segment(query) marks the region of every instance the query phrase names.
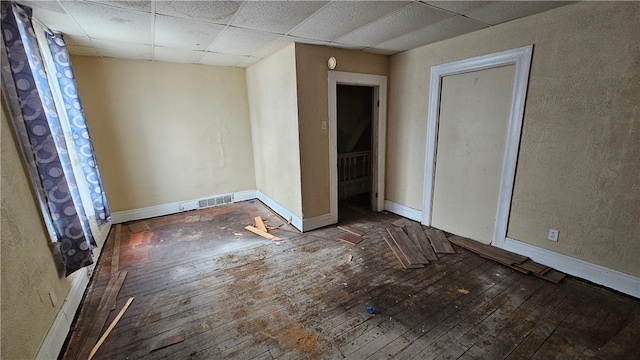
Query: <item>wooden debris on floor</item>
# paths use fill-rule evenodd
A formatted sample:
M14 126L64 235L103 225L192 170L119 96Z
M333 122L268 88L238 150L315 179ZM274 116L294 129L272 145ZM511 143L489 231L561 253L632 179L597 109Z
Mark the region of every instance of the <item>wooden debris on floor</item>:
M92 349L90 354L87 360L91 360L97 351L122 317L134 299L133 297L130 297L126 303L116 317L111 323L105 332L101 337L97 343Z
M485 258L498 262L524 274L531 274L554 283L558 283L567 276L565 274L533 261L527 257L470 239L455 235L453 235L448 238L451 243L467 249Z
M346 233L342 235L339 240L350 244L353 245L355 245L361 242L363 239L359 236L350 233Z
M268 233L268 230L264 223L263 219L259 216L258 216L254 218L255 224L256 222L255 226L250 225L246 226L245 225L245 229L249 231L262 237L272 241L276 241L281 240L281 239L273 235Z
M410 221L406 221L406 231L409 237L420 250L427 260L433 261L438 260L438 258L428 240L427 237L423 231L422 226L416 222Z
M111 262L111 277L116 277L119 270L119 257L121 237L121 224L117 224L115 230L115 234L114 245Z
M394 254L398 259L404 269L421 268L425 267L424 266L423 264L418 264L412 265L408 263L408 262L398 247L393 241L388 239L387 237L383 236L384 241L386 242L391 249Z
M354 225L339 225L338 228L342 230L353 234L360 237L364 235L366 232L366 231Z
M347 258L347 261L350 262L353 260L353 255L351 254L349 254Z
M151 346L149 352L151 352L182 342L185 340L185 333L182 329L179 333L172 336L155 341Z
M427 259L410 239L407 235L401 228L394 226L386 229L389 234L404 256L408 263L412 265L419 264L428 264L429 260Z
M201 220L201 216L199 215L189 215L191 216L186 216L185 221L185 223L196 222Z
M404 219L405 218L401 218L391 223L394 225L400 227L405 227L408 220Z
M451 245L449 241L443 231L436 229L432 228L424 230L425 233L428 237L432 247L436 253L440 254L444 253L446 254L451 253L455 253L455 251Z
M131 233L136 233L144 231L150 230L149 226L143 221L139 221L141 222L135 222L128 225L129 230L130 228Z

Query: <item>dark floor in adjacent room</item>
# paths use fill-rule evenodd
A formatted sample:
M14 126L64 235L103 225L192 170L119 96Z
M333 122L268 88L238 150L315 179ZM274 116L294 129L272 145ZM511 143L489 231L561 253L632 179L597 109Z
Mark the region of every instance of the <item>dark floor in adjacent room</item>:
M458 247L455 254L445 255L421 269L404 270L383 239L388 226L400 217L387 213L372 213L352 205L340 206L341 224L355 224L367 230L362 242L354 246L337 240L342 231L332 226L302 234L287 225L269 232L281 238L279 242L269 241L243 229L259 215L273 226L283 224L282 219L256 200L146 220L139 224L150 229L132 233L127 224L123 224L119 252L119 270L128 272L102 333L130 297L135 299L96 354L94 359L412 359L525 359L640 358L640 301L570 277L557 285L533 276L523 274ZM67 344L60 357L74 360L110 278L114 238L112 231ZM184 331L184 341L150 352L152 343ZM375 315L366 311L368 306L375 307Z

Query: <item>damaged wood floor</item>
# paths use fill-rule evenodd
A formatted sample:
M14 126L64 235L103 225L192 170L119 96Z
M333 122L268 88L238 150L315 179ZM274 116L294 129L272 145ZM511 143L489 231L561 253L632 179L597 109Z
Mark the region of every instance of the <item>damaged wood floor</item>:
M354 224L367 231L356 246L338 240L345 233L333 226L302 234L287 225L269 232L283 240L270 241L244 230L259 215L271 226L281 225L282 220L256 200L152 219L121 227L118 270L128 272L101 335L130 297L135 299L97 352L94 359L410 359L577 359L640 358L637 342L640 333L640 301L569 277L558 284L520 273L456 246L456 254L441 255L424 268L404 270L383 239L387 227L400 217L386 213L362 213L349 207L341 208L341 225ZM112 231L61 359L75 359L83 343L83 338L109 281L114 243ZM175 344L151 351L172 339L181 340ZM375 315L367 312L368 306L375 307Z

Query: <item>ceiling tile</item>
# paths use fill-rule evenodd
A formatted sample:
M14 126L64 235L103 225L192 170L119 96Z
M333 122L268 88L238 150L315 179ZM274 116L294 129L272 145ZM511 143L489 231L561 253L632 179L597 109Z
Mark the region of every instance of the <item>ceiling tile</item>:
M284 48L290 44L294 41L285 36L284 36L270 43L264 47L258 50L252 54L253 57L264 58Z
M205 53L205 51L198 51L155 46L154 49L154 55L153 59L157 61L169 62L182 63L197 63L201 60Z
M81 2L65 2L64 6L70 14L77 20L79 24L85 31L89 37L117 41L121 41L137 43L151 44L151 24L152 16L141 12L125 10L91 3Z
M214 39L224 30L225 26L210 23L191 21L179 18L157 15L155 25L155 44L168 47L198 50L206 50Z
M71 54L77 55L88 56L99 56L99 55L96 50L92 47L82 46L71 45L67 45L68 52Z
M199 63L204 65L225 66L237 66L242 67L247 66L245 64L255 60L257 62L260 58L253 58L248 56L224 54L207 52L200 61Z
M328 3L327 1L246 1L238 11L231 24L238 27L264 31L281 34L285 34L290 30Z
M226 25L232 18L243 2L237 1L181 1L155 1L156 10L156 14L160 14L189 19L201 20Z
M464 16L489 24L494 25L508 21L538 13L572 3L570 2L548 1L499 1L469 12Z
M390 15L364 26L337 40L338 43L365 46L371 46L403 35L453 16L451 13L439 10L420 3L414 3L395 12Z
M486 5L491 3L491 1L423 1L424 3L443 9L459 14L464 14L472 10Z
M127 0L123 1L111 0L84 0L87 1L97 3L114 7L116 7L128 10L133 10L145 12L150 13L151 11L151 1L141 1Z
M439 41L482 29L487 26L461 16L450 18L438 23L416 31L376 45L375 48L389 50L403 51L415 48L420 46Z
M92 43L91 39L85 36L74 36L67 34L63 34L63 38L66 44L69 45L84 46L93 47L93 43Z
M230 27L223 31L214 43L209 47L209 51L217 53L223 53L237 55L251 55L261 49L280 38L282 36L239 28L234 28Z
M296 36L312 39L325 40L333 41L346 34L356 29L382 17L410 3L406 1L334 1L324 7L307 20L294 29L290 34Z
M106 40L92 39L95 46L99 50L100 55L110 57L123 58L127 59L150 60L152 59L152 45L147 45L122 42Z
M85 34L83 30L79 27L72 17L65 13L61 7L54 8L49 2L33 2L33 4L29 3L28 6L32 6L33 12L33 17L44 24L52 30L59 31L65 34L80 36L84 36ZM49 5L45 7L39 7L45 4Z
M65 13L64 9L55 1L47 1L27 0L20 0L16 3L30 7L35 10L36 9L41 9L54 12L61 13Z
M388 50L371 48L364 49L365 52L384 55L392 55L398 53L399 51L392 50Z

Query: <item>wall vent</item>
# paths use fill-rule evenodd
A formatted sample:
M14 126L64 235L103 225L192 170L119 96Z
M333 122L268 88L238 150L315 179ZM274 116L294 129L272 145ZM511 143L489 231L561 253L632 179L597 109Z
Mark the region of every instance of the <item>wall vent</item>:
M230 194L226 195L222 195L214 197L202 199L198 200L198 208L204 208L223 205L233 203L233 194Z

